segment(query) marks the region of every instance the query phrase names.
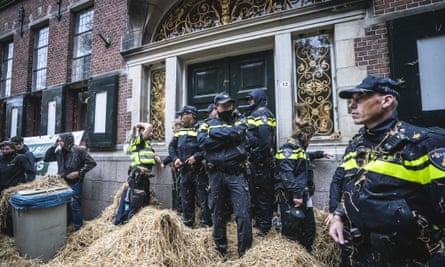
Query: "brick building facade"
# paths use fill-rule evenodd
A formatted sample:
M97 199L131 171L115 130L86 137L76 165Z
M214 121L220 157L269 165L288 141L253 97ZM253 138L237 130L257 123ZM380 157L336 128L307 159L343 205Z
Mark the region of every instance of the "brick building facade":
M166 147L171 137L170 124L179 108L185 104L193 104L202 112L217 92L228 91L238 100L237 104L243 109L243 97L250 90L261 87L266 91L277 118L277 145L281 144L292 130L293 102L318 99L303 116L319 127L319 134L308 149L330 151L340 158L346 142L357 130L350 117L346 102L337 98L337 91L355 86L369 73L406 81L408 90L403 94L399 112L402 119L421 125L445 127L445 108L428 96L441 92L424 86L440 82L441 76L428 69L432 58L444 58L443 48L421 58L416 54L427 52L443 43L445 10L445 0L384 0L267 1L251 3L216 0L198 1L134 0L124 1L102 0L39 1L31 0L0 0L0 47L1 53L0 136L2 140L17 134L25 136L51 135L66 131L85 130L85 141L99 164L85 179L85 205L89 207L86 216L92 218L110 204L117 189L125 181L129 160L122 151L130 127L137 121L151 121L156 127L154 146L161 156L166 156ZM336 160L314 161L317 178L317 207L325 208L330 178L337 164ZM157 177L151 182L163 206L171 207L171 180L169 170L155 168ZM214 8L202 13L198 7L204 2Z

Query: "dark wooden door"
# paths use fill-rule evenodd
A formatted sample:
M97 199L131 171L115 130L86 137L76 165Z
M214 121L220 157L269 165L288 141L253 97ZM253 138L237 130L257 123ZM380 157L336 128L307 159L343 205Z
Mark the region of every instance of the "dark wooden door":
M426 127L437 126L445 128L445 110L438 110L426 111L422 109L422 95L419 70L419 61L417 47L417 42L419 39L443 35L445 34L445 9L422 14L399 19L388 22L390 52L391 60L391 76L395 79L403 79L406 83L406 88L401 91L400 101L398 111L401 119L417 125ZM436 53L445 53L443 48ZM436 97L444 98L445 93Z
M220 60L190 65L188 68L188 104L196 106L199 111L200 120L206 116L206 110L208 105L213 102L215 94L223 92L229 93L231 97L235 99L235 106L243 113L248 104L245 98L248 93L255 89L261 89L265 90L268 97L269 108L274 112L275 110L273 56L272 51L268 51L251 54L226 58Z

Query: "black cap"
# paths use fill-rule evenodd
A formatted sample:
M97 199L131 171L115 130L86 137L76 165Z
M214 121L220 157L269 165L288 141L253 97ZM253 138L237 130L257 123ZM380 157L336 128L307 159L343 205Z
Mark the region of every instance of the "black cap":
M220 93L222 94L217 94L214 99L214 104L216 105L223 104L229 102L234 102L234 100L226 93Z
M184 113L188 113L193 115L196 116L198 112L196 108L196 107L188 105L186 105L182 107L181 110L176 113L177 116L179 116L183 114Z
M368 75L359 85L354 88L340 91L339 96L342 98L348 99L352 97L352 94L357 93L376 92L386 94L390 94L394 96L398 99L400 95L398 91L401 87L401 84L391 79L387 78Z
M207 113L211 113L214 109L215 105L212 103L210 104L209 104L207 109Z

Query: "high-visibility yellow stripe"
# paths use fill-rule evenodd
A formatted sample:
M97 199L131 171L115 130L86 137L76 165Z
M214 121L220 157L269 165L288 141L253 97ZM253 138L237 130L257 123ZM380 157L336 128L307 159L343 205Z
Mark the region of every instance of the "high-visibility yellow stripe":
M263 122L265 121L260 117L248 117L247 120L248 125L252 125L256 127L258 127L262 125L267 125L271 127L276 127L276 121L274 118L270 117L267 118L267 122Z
M144 147L138 150L138 146L142 141L140 136L130 141L130 146L129 146L131 154L130 156L132 160L131 165L133 167L141 164L145 164L154 165L155 163L154 153L149 142L145 142Z
M197 136L197 131L193 129L181 129L175 133L176 138L177 137L185 135L192 136Z
M423 184L427 184L436 179L445 178L445 172L437 168L431 164L428 165L424 168L415 170L406 168L400 164L389 162L377 160L369 163L365 166L365 169L373 172L388 175L399 179L411 182Z
M209 127L210 129L213 128L231 128L234 126L232 125L225 124L221 124L219 125L214 125Z
M280 160L283 159L290 159L294 160L301 159L307 159L307 156L302 149L298 149L292 150L292 154L287 156L283 153L283 150L279 149L281 150L278 150L275 156L275 158Z
M363 169L372 172L390 176L401 180L423 184L427 184L436 179L445 178L445 171L440 170L430 163L427 155L425 155L413 160L404 160L402 164L388 161L395 158L393 156L389 156L384 160L379 159L370 161L362 167ZM349 160L344 161L341 166L346 170L350 170L359 167L355 158L349 157Z

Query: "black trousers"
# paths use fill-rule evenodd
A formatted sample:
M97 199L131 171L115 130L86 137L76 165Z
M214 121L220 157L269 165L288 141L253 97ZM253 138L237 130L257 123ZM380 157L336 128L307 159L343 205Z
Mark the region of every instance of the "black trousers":
M239 256L241 256L252 246L252 229L250 209L250 197L247 182L243 173L235 174L230 174L220 171L209 171L209 175L210 193L209 202L211 209L213 222L214 226L213 231L213 236L216 248L223 255L227 253L227 235L226 231L227 227L227 202L231 202L235 219L237 224L238 252Z
M250 192L251 190L252 208L252 215L255 220L256 224L255 226L258 227L263 234L267 234L270 230L272 225L273 214L274 208L274 203L275 199L274 194L273 173L272 169L259 166L252 164L251 167L251 184Z
M195 213L195 206L197 200L200 208L200 226L212 226L212 221L209 207L208 202L208 178L204 170L195 170L188 167L181 169L180 174L180 187L182 207L184 224L187 226L192 227L194 223Z
M128 178L129 190L129 197L130 209L128 215L128 219L135 215L142 207L149 205L150 201L150 179L152 175L150 171L142 171L134 167L137 169L131 171Z

